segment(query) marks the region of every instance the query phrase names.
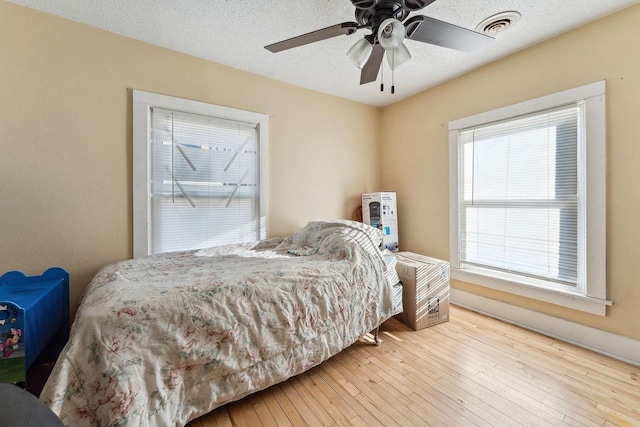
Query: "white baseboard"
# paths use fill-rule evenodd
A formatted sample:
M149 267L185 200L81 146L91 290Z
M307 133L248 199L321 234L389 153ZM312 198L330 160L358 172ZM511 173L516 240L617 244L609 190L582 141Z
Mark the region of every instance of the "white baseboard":
M539 333L571 343L640 367L640 341L555 317L480 296L467 292L451 288L451 303L522 327Z

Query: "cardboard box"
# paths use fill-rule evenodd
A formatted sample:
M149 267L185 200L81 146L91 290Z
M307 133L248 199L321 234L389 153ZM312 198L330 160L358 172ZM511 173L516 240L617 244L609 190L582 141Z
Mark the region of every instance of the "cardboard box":
M366 193L361 195L362 207L362 221L383 231L384 235L382 245L382 249L388 249L394 252L398 251L399 243L397 213L396 192L378 192L376 193Z
M399 314L396 318L414 329L418 330L448 321L449 317L450 294L449 273L449 262L408 252L399 252L395 254L397 259L396 268L399 277L403 284L403 313Z

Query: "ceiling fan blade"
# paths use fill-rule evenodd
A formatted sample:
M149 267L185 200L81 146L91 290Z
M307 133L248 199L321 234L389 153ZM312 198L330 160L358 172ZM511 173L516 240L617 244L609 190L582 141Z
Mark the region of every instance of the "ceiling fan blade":
M411 18L405 22L406 32L409 39L436 45L443 47L471 53L477 52L492 42L495 38L477 32L426 16L419 15Z
M264 47L268 50L274 53L304 45L331 38L342 35L348 35L352 34L358 30L359 25L354 22L346 22L339 24L322 29L298 36L279 42Z
M361 85L369 83L375 81L377 77L382 61L384 54L384 48L378 44L376 44L373 49L368 61L362 69L361 74L361 78L360 83Z

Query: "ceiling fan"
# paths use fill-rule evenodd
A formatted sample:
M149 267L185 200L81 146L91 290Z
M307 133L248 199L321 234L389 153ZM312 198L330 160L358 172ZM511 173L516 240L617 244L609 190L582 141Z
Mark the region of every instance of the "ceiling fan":
M414 16L404 22L412 12L422 9L436 0L350 0L355 7L355 18L357 22L345 22L265 46L266 49L274 53L327 39L342 35L350 35L361 29L368 29L372 32L356 42L346 54L361 71L360 85L376 81L385 52L389 65L393 71L412 57L403 42L404 38L470 53L479 51L493 40L492 37L423 15Z

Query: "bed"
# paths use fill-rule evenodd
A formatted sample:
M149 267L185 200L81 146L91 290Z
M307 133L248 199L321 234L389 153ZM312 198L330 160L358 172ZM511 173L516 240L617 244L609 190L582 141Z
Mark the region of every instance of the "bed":
M314 221L286 239L269 239L253 244L234 245L152 256L120 262L104 267L89 285L79 307L69 341L58 359L40 397L68 426L150 425L182 425L218 407L301 373L339 352L401 310L394 288L398 281L395 271L378 248L383 234L373 227L353 221Z

